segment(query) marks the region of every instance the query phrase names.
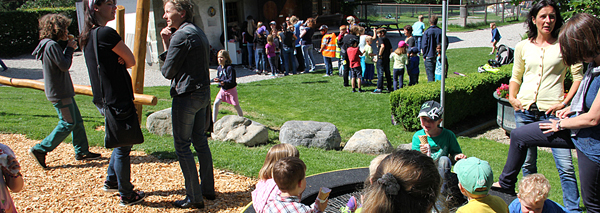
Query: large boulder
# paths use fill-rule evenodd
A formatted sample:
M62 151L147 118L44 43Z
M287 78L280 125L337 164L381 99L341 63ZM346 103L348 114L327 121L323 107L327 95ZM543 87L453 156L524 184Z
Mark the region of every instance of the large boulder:
M211 137L216 140L227 141L232 141L243 144L247 146L254 146L259 144L263 144L268 142L268 132L267 127L257 122L251 120L247 118L234 115L228 115L214 123L214 131Z
M412 143L408 143L406 144L400 144L397 148L397 149L410 150L412 149Z
M280 128L279 139L281 143L287 143L296 146L301 146L321 148L327 150L339 148L341 141L341 137L336 126L330 123L325 122L307 121L288 121Z
M150 132L157 135L166 135L164 134L172 135L172 125L171 112L171 108L168 108L163 110L155 112L148 116L147 120L146 121L146 127L149 131Z
M362 153L369 154L383 154L392 152L394 148L393 147L382 130L378 129L364 129L355 133L346 144L343 150L345 151Z

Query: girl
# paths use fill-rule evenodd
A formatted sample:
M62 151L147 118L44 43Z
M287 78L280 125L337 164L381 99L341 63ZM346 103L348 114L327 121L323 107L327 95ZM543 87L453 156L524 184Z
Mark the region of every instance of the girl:
M217 58L219 65L217 69L217 78L212 79L214 82L218 82L221 89L220 89L213 106L213 121L217 121L219 106L222 100L234 106L237 112L238 116L244 116L241 107L239 106L238 95L236 87L236 72L231 63L229 52L221 49L218 53Z
M281 192L277 186L271 175L272 174L273 166L279 159L287 157L299 157L299 151L293 145L287 144L278 144L269 149L263 166L259 172L259 181L256 186L256 189L252 192L252 196L253 206L256 212L260 213L264 212L267 203L270 201L275 199L276 195L280 194Z
M278 62L276 55L276 47L274 43L274 39L273 35L268 35L267 38L267 43L265 46L265 48L267 56L270 66L271 76L276 76L277 68L276 68L278 63L277 60Z
M371 46L372 42L372 38L371 36L367 36L365 40L366 42L363 53L365 58L365 71L363 77L368 85L373 85L372 80L374 77L374 68L375 70L374 64L373 57L377 55L373 53L373 50Z
M19 163L15 157L13 150L9 147L3 144L0 144L0 156L5 156L6 164L1 165L0 176L0 212L13 213L17 212L13 201L8 189L13 192L19 192L23 189L24 181L22 175L20 171L21 168Z
M390 55L390 62L393 63L393 90L396 90L403 87L403 78L405 70L405 68L408 63L407 49L407 45L404 41L400 41L398 44L398 48Z
M267 69L266 65L267 61L265 53L266 37L267 31L265 25L264 27L262 22L258 22L257 26L258 28L255 33L254 36L255 59L256 68L255 72L258 74L266 73L266 69Z
M316 24L315 19L311 18L308 18L306 22L306 27L302 30L300 35L301 41L301 47L303 55L304 55L305 69L304 73L312 72L316 68L316 64L314 59L312 38L315 32L314 24L315 25Z
M438 44L436 47L437 54L435 72L435 81L441 80L442 72L442 67L441 48L441 44ZM448 64L447 55L446 57L446 61L444 71L445 69L445 78L447 78L448 68Z
M388 156L383 159L372 176L370 176L364 194L364 199L362 212L398 212L421 213L431 212L434 205L437 200L440 193L441 179L433 159L415 150L396 150Z
M112 107L117 111L128 112L134 107L133 101L134 97L131 77L126 69L135 65L135 59L132 53L114 29L105 26L107 22L115 19L116 3L112 0L84 0L85 27L81 36L80 45L84 48L85 58L88 70L93 93L93 102L98 108L101 114L104 115L104 102L108 103ZM106 179L104 183L103 190L109 192L119 191L120 195L120 206L126 206L131 205L143 201L145 194L141 191L135 192L130 180L130 153L132 146L124 146L113 149L109 162ZM97 48L99 62L106 68L104 73L97 69L98 65L94 48ZM93 43L93 38L97 39L97 44ZM138 126L133 126L130 128L141 128Z
M496 24L495 22L491 22L490 25L492 37L491 43L493 48L489 55L491 55L495 53L497 49L497 44L501 38L501 36L496 26Z

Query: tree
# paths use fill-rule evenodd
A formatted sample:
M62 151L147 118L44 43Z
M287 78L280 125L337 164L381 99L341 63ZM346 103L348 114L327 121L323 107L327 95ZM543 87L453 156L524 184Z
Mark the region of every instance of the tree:
M565 19L567 19L578 13L588 13L594 15L600 15L600 4L599 0L555 0L559 6L561 14ZM511 0L511 4L518 5L525 0ZM534 1L534 5L535 3L538 1Z

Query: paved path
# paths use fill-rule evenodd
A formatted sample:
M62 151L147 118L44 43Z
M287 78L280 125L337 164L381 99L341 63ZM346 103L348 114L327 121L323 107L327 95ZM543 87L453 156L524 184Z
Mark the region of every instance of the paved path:
M0 73L0 75L13 78L17 78L39 80L43 79L41 62L35 60L33 56L25 55L22 56L3 60L10 69ZM452 49L456 48L479 47L490 47L491 52L491 34L489 29L478 30L467 32L460 32L448 33L450 43L449 48ZM521 39L521 35L525 35L525 29L522 23L498 27L502 37L500 44L505 44L513 48ZM74 84L89 85L89 79L87 70L82 52L75 52L73 64L70 70L72 79ZM157 64L146 64L145 82L145 86L169 86L171 81L164 79ZM257 75L250 71L239 66L236 68L238 76L238 82L242 83L274 78L274 77L262 75ZM397 31L389 32L389 37L394 47L403 37ZM320 68L324 68L323 64L323 60L319 53L315 53L316 61ZM211 68L211 78L216 77L216 69ZM338 64L333 62L334 66Z

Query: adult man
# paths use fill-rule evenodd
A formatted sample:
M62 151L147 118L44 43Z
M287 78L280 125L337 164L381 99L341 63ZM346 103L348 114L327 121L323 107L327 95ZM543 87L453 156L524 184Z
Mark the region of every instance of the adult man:
M295 28L294 33L295 37L296 35L296 39L294 43L296 51L296 59L298 64L297 71L303 72L305 70L304 55L303 57L300 41L300 31L301 25L305 22L301 20L299 20L296 16L292 16L290 17L290 21Z
M436 49L437 45L442 43L441 36L442 38L442 30L437 26L438 16L434 15L430 17L430 26L424 33L422 41L424 63L426 70L427 77L429 82L435 81L435 66L436 62L435 61L437 56ZM447 48L447 46L443 48Z
M164 77L171 80L172 114L174 145L185 180L186 199L175 201L174 205L181 208L204 208L203 196L207 199L215 199L212 157L205 134L206 128L206 121L210 104L209 49L209 42L204 32L192 23L192 3L188 0L166 0L164 6L165 13L162 18L166 19L167 25L161 32L165 53L161 54L164 64L161 70ZM192 143L198 155L200 167L201 185L196 168L196 164L190 148Z
M319 52L321 53L323 57L326 70L326 74L323 76L330 76L333 74L332 59L335 58L336 52L337 38L335 34L336 33L327 34L328 29L328 25L323 25L318 29L320 30L322 35L323 35Z
M390 40L386 36L387 31L383 28L376 29L376 34L378 37L377 46L378 44L378 48L377 73L378 79L376 88L372 93L381 93L383 88L383 80L385 76L385 78L388 92L393 91L392 86L392 79L390 75L390 56L392 47Z
M347 52L347 48L351 45L350 42L353 38L354 39L358 40L359 38L357 34L360 28L359 26L352 26L354 27L350 27L350 33L349 33L345 35L344 34L343 39L337 41L338 46L340 46L341 50L342 57L346 62L343 66L344 71L343 76L343 85L346 87L350 86L349 81L349 76L350 66L348 57Z

